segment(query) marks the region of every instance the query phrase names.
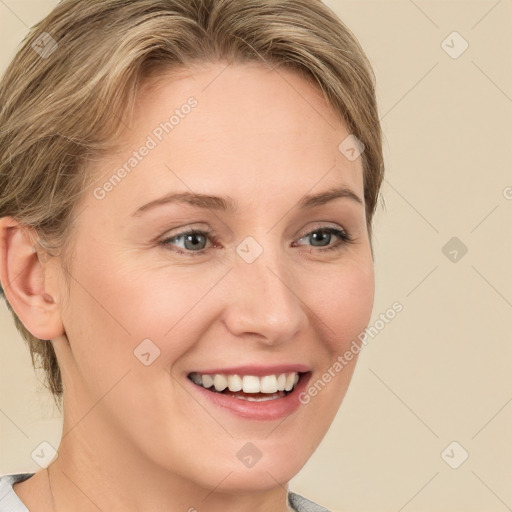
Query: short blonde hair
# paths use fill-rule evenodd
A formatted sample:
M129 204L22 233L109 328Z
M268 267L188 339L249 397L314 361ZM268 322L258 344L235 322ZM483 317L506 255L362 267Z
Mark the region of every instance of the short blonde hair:
M91 179L83 169L89 160L107 152L129 118L137 93L150 76L206 62L242 63L255 61L294 70L320 87L327 100L350 130L365 145L362 157L367 226L371 241L371 224L384 172L381 135L375 92L375 77L370 64L356 38L335 14L318 0L62 0L47 17L31 29L0 83L0 217L9 216L34 229L46 251L60 250L64 265L71 236L75 207ZM7 302L19 331L29 347L34 367L44 369L46 385L60 405L62 398L62 379L53 346L30 334Z

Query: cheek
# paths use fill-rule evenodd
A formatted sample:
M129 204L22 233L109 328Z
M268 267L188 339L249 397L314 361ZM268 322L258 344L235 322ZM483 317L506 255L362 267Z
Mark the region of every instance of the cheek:
M75 317L76 339L89 339L96 352L104 357L115 356L117 364L133 363L134 351L144 339L152 340L160 352L158 364L167 367L186 352L208 327L219 312L222 301L212 300L219 291L213 289L225 272L223 267L211 272L198 272L194 267L177 269L171 277L165 269L137 267L122 258L105 256L84 262L78 269L84 269L77 276L81 284L73 283L73 298ZM303 267L295 272L291 283L298 302L297 307L302 307L330 355L341 352L368 324L373 306L374 290L373 262L368 255L348 259L313 270Z
M364 264L350 265L341 264L333 268L332 272L324 273L320 279L318 275L309 285L311 290L308 301L319 320L318 324L322 330L323 338L331 357L342 354L351 343L366 328L371 316L374 298L374 273L372 261L368 260Z
M144 365L136 357L140 351L149 352L155 366L167 368L188 350L201 334L203 327L210 324L211 302L200 300L219 279L219 273L205 275L184 268L176 270L171 277L168 270L149 265L135 265L128 259L104 252L101 258L94 256L76 261L71 284L70 310L65 321L66 331L76 354L76 364L87 365L87 370L97 374L100 381L110 377L107 368L134 368L138 370Z

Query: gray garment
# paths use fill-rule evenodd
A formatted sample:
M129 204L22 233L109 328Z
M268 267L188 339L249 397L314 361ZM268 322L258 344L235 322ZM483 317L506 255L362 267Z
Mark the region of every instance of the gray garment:
M0 477L0 512L29 512L28 510L13 490L13 484L26 480L35 473L24 473L22 474L13 474ZM307 499L293 492L288 492L289 505L297 512L329 512L326 508L322 507Z

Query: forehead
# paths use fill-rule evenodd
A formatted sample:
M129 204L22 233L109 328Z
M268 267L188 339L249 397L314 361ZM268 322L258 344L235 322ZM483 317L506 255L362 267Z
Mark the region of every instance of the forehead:
M136 124L135 129L149 131L158 119L167 118L174 112L181 109L190 98L196 98L198 106L193 110L192 122L180 123L180 129L173 130L173 137L169 137L168 141L189 137L194 133L194 142L205 143L212 139L221 140L226 133L232 141L237 141L249 133L270 135L275 139L277 135L293 134L296 140L307 139L317 144L320 138L328 145L336 142L340 135L347 134L345 125L331 106L326 101L319 87L311 83L296 72L283 68L270 68L257 63L229 65L225 64L212 64L180 70L175 74L152 80L140 91L134 114Z
M293 71L282 69L274 70L259 64L212 64L191 68L159 77L142 88L137 99L130 127L122 139L122 150L103 166L103 178L107 178L114 168L127 163L132 152L145 145L151 146L145 157L130 169L129 184L116 187L116 196L134 193L139 197L150 200L156 193L172 190L186 190L204 193L238 195L270 194L282 195L286 189L301 196L317 185L318 191L342 184L363 192L361 159L348 160L338 147L349 135L346 125L325 99L320 89Z

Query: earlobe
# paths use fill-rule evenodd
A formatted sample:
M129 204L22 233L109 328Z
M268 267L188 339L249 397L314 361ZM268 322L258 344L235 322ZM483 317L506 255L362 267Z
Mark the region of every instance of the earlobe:
M0 221L0 280L6 297L15 312L26 328L37 338L45 340L50 340L64 332L59 307L55 298L57 290L48 290L45 286L48 280L46 274L51 271L45 264L45 258L41 257L36 248L33 229L23 225L11 217L2 217Z

